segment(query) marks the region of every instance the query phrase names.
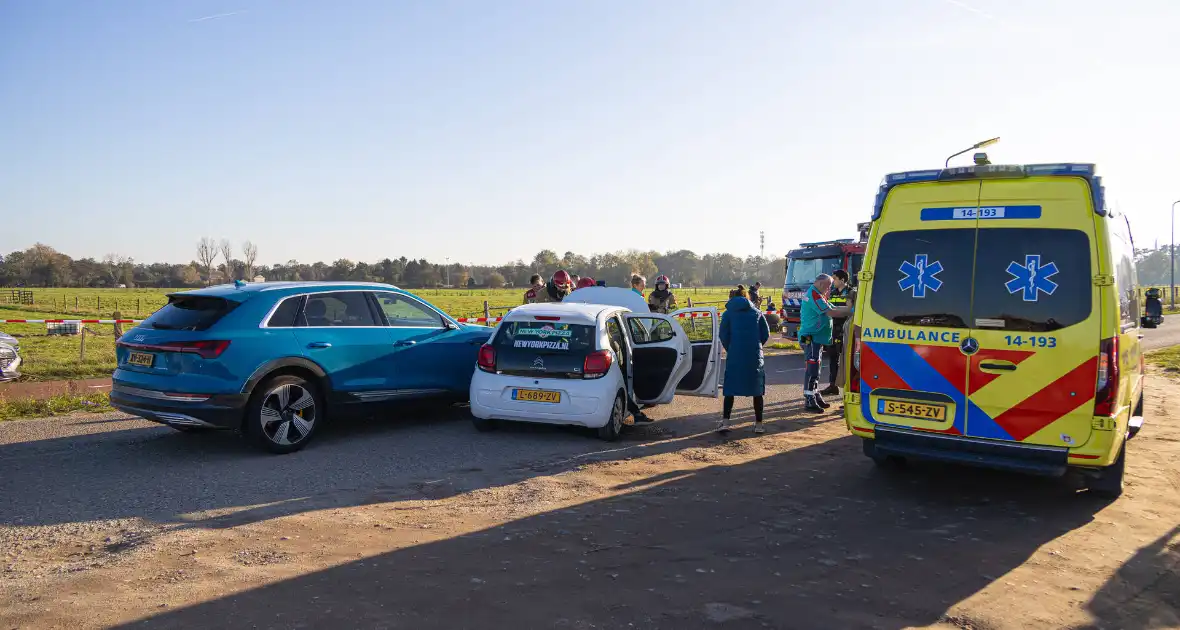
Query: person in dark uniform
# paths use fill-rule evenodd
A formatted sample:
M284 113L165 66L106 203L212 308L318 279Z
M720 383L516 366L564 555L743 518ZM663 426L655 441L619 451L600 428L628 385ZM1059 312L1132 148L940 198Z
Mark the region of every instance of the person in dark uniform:
M843 348L843 330L847 317L833 317L832 325L834 333L832 344L824 348L827 356L829 372L829 385L819 393L822 395L839 395L840 391L837 384L837 380ZM849 277L846 271L841 268L832 272L832 286L828 302L834 307L848 307L850 287L848 283Z

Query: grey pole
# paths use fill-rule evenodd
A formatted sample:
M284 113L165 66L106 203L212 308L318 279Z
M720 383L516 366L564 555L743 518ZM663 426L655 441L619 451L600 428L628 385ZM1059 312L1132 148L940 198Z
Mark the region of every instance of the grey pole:
M1175 218L1175 209L1177 204L1180 204L1180 199L1172 204L1171 221L1171 228L1170 232L1171 237L1170 256L1170 280L1171 308L1176 309L1176 295L1175 272L1175 236L1174 232Z

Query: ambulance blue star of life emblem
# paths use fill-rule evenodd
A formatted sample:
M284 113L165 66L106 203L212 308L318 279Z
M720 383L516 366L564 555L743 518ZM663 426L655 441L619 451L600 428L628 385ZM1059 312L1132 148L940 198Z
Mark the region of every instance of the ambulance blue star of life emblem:
M936 277L944 269L939 261L928 262L927 254L916 254L914 262L903 261L899 269L904 276L898 283L902 291L912 290L912 298L925 298L927 289L937 292L944 283Z
M1021 293L1024 302L1037 302L1041 291L1051 296L1059 285L1050 279L1051 276L1056 275L1059 271L1055 263L1051 262L1041 265L1041 255L1026 255L1024 266L1012 260L1007 268L1007 272L1014 277L1005 284L1010 294Z

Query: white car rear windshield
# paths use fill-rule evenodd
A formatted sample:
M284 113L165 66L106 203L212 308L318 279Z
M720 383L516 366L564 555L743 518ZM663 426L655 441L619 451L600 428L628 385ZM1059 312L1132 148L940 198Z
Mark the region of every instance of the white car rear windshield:
M534 350L557 353L582 353L592 349L594 345L594 326L545 321L527 322L528 321L504 322L493 344L498 349Z

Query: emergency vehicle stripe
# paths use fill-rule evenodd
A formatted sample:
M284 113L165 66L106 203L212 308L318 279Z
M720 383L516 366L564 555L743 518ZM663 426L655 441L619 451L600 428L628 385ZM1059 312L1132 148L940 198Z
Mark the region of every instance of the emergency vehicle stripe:
M873 351L876 344L866 342L862 344L861 352L862 378L870 388L910 389L906 382L902 379ZM868 396L862 396L866 401ZM861 391L866 391L863 387Z
M1035 353L1030 351L991 349L981 349L972 357L970 362L969 395L975 393L1001 375L983 372L979 367L981 360L994 359L1004 361L1009 361L1017 365Z
M952 398L956 403L955 415L951 429L944 432L953 433L961 433L963 429L966 405L964 396L959 388L950 383L943 375L932 367L910 345L891 343L867 343L863 346L868 347L897 375L906 383L908 389L927 392L944 394Z
M1014 440L1013 436L1001 426L992 418L969 399L967 399L967 436L1005 440Z
M957 346L942 346L920 345L918 346L911 346L917 354L923 358L928 364L954 386L957 392L962 393L967 382L967 357L961 352Z
M873 424L879 422L874 418L870 402L870 398L873 388L900 389L909 389L908 385L881 360L872 349L871 344L866 342L861 345L861 409L862 417Z
M1024 440L1060 418L1092 400L1097 376L1097 357L1092 357L1018 404L1010 408L995 418L996 423L1008 431L1015 440Z

